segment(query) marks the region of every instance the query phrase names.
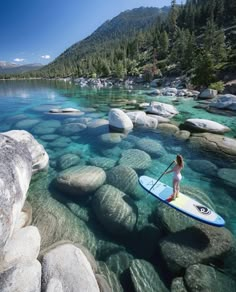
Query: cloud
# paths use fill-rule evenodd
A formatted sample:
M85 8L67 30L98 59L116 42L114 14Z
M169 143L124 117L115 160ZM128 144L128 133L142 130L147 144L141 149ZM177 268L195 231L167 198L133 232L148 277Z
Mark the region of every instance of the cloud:
M52 57L49 55L44 55L40 57L43 59L50 59Z
M14 61L17 62L22 62L26 59L20 58L15 58Z

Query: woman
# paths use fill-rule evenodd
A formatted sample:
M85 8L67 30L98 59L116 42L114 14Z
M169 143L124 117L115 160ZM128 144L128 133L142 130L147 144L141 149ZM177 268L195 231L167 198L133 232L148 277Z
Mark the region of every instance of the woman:
M181 179L182 179L181 170L183 169L184 165L183 157L182 156L178 154L175 161L176 164L172 170L164 172L167 174L173 172L173 193L166 201L170 202L171 201L176 199L176 197L178 197L180 187L179 187Z

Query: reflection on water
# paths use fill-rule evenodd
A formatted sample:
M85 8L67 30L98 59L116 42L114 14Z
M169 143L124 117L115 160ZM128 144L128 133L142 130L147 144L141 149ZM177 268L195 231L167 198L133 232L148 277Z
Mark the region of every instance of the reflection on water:
M32 133L37 140L43 144L50 157L50 166L48 170L34 176L31 183L28 198L33 207L34 224L39 227L42 237L42 249L61 239L68 239L82 243L90 249L98 260L107 260L111 254L124 251L132 258L140 257L154 261L151 257L154 247L146 242L146 236L151 236L156 242L160 237L162 232L152 225L151 215L155 206L159 204L156 200L150 197L141 189L134 192L133 201L140 226L145 226L132 239L125 236L116 236L106 231L96 219L90 198L80 201L56 190L53 182L57 175L62 169L75 165L96 165L107 171L119 163L122 152L129 149L137 148L137 142L141 139L150 139L159 143L161 148L160 155L155 157L151 153L152 163L148 169L136 171L138 175L146 174L158 178L179 152L184 156L186 164L183 173L182 186L204 194L209 197L215 208L226 220L228 228L236 235L235 222L235 189L216 177L217 169L230 166L212 157L208 157L189 148L186 142L181 142L171 137L158 132L145 129L135 129L128 135L117 141L117 137L102 135L109 132L109 128L105 125L98 128L94 126L86 129L72 128L73 122L86 125L90 122L97 122L101 119L106 119L110 107L118 107L133 110L139 109L137 104L157 99L146 96L145 90L138 89L128 90L123 88L109 89L99 89L79 88L64 82L33 80L35 81L0 81L0 131L6 131L12 129L24 129ZM235 118L210 114L201 109L193 108L195 101L191 99L182 99L176 106L181 113L174 119L177 124L190 117L207 118L225 124L236 131L236 125ZM71 107L79 109L85 113L81 116L49 114L50 108ZM195 165L200 159L209 167L207 172ZM164 183L171 184L171 176L165 176L161 179ZM171 98L161 97L160 101L171 102ZM130 104L129 101L135 99L137 103ZM141 246L137 245L137 235ZM148 252L142 248L147 245ZM63 155L69 155L65 158L63 162ZM236 135L232 131L229 135Z

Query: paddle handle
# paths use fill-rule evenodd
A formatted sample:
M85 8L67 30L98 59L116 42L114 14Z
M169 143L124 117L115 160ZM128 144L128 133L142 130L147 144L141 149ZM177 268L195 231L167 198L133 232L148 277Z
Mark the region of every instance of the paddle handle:
M174 161L171 162L171 163L161 175L157 180L154 185L150 188L148 192L150 192L157 183L162 177L165 173L172 165L172 164L176 162Z

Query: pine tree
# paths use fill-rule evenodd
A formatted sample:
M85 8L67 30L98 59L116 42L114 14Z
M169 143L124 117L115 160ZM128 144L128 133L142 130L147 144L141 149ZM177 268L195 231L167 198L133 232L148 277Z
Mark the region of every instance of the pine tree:
M195 74L192 80L193 84L197 85L198 86L203 86L208 87L211 83L215 81L215 72L213 59L211 54L205 51L201 51L203 52L199 53L195 61L194 74L195 72Z
M160 47L158 57L159 55L159 59L165 59L167 57L169 48L169 40L168 35L166 31L163 31L160 35Z
M176 0L172 0L171 3L171 9L169 14L169 18L168 22L169 26L170 36L173 43L176 35L177 29L178 8L177 10Z

